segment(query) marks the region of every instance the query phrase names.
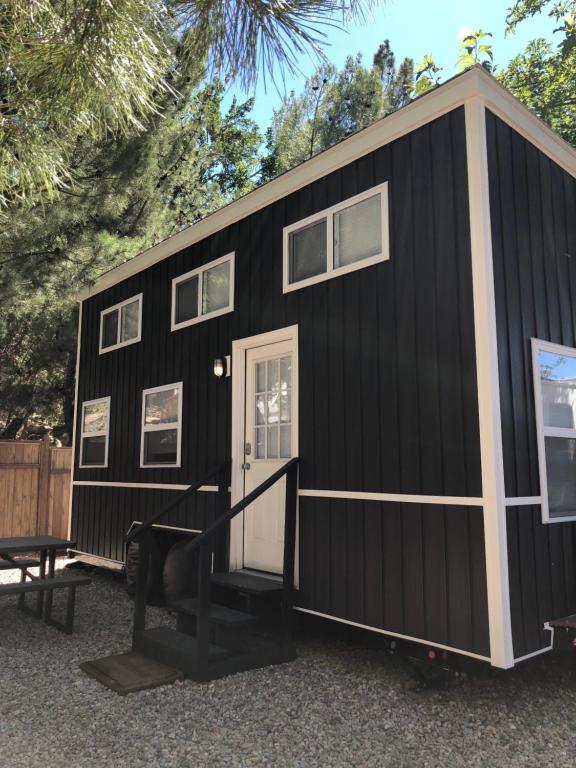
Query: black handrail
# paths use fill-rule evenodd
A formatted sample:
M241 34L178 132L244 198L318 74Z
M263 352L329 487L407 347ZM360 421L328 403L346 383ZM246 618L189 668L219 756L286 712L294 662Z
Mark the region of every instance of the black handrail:
M155 515L145 523L136 527L125 536L125 540L126 544L140 537L168 513L185 501L196 492L211 479L215 477L224 475L228 471L231 461L228 457L225 462L220 465L203 478L195 482L184 492L173 501L166 505L160 512Z
M210 538L221 529L223 525L230 521L272 486L287 473L293 466L297 465L299 461L299 457L295 457L291 459L229 510L229 511L222 515L204 531L185 546L183 551L190 553Z

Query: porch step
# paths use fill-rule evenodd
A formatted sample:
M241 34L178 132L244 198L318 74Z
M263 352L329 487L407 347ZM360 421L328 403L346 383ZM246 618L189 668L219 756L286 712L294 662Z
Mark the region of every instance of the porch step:
M258 617L251 614L240 611L215 603L211 603L210 608L210 621L215 624L230 628L235 628L248 625L257 622ZM195 597L172 602L168 607L177 611L177 612L196 616L198 608L198 601Z
M216 573L212 575L212 583L216 586L251 595L264 596L281 595L283 590L283 586L281 582L269 578L257 576L240 571L235 571L226 573Z
M197 649L195 639L191 636L168 627L155 627L137 633L134 639L133 650L159 662L179 669L187 675L195 676L197 672L196 660L197 656ZM224 660L229 654L227 650L214 644L209 644L208 651L208 663Z

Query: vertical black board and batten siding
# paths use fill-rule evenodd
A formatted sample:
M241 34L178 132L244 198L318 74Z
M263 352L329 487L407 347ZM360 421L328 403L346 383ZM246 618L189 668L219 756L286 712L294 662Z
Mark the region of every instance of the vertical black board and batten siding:
M531 345L531 337L576 347L576 180L492 113L487 112L487 136L502 428L506 496L510 498L540 496ZM576 612L576 526L572 523L543 524L540 506L510 506L507 511L512 624L514 652L517 658L549 645L549 633L542 630L544 622Z
M110 394L112 401L109 468L101 470L75 470L75 479L189 484L231 453L231 380L217 381L211 372L214 356L231 351L232 341L296 323L299 328L300 488L452 496L482 496L481 484L464 113L461 108L341 168L84 302L79 401ZM483 655L488 654L485 566L479 548L483 540L482 509L305 498L301 508L300 561L302 606L355 622L425 638ZM304 289L282 294L282 228L385 181L389 182L390 260ZM170 331L171 279L232 251L236 253L235 312L174 332ZM184 383L182 468L140 469L139 458L142 389L178 381ZM112 520L146 517L161 498L160 492L82 487L75 488L74 524L80 550L89 546L99 553L119 551L116 543L99 538L103 529L117 536ZM97 327L101 310L138 292L144 293L142 343L99 356ZM174 524L200 527L214 512L210 493L204 493ZM108 524L95 536L96 507Z

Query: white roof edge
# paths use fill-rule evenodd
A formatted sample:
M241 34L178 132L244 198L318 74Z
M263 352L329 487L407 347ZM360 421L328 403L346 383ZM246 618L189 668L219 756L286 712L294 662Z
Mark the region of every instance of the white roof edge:
M530 141L571 175L576 177L576 151L527 108L481 67L477 66L452 79L397 111L385 117L298 166L212 213L204 219L144 251L117 267L105 273L91 286L84 288L78 295L78 300L82 301L144 270L168 257L292 193L300 188L430 122L474 98L479 98L494 113Z

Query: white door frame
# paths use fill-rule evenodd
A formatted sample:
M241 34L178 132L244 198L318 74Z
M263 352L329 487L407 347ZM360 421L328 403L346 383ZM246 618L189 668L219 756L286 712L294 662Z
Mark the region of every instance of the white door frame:
M232 346L232 425L231 474L231 503L236 505L244 496L244 480L241 466L244 461L245 429L246 367L246 350L291 340L294 349L293 362L293 407L296 418L293 435L294 439L293 455L298 456L298 326L294 325L250 337L233 341ZM244 528L244 513L240 512L231 522L230 535L230 571L243 567Z

